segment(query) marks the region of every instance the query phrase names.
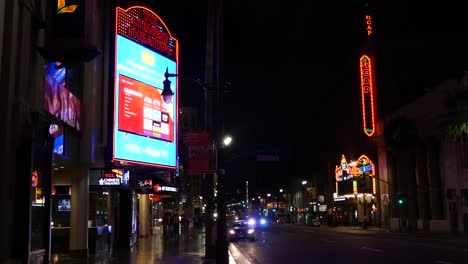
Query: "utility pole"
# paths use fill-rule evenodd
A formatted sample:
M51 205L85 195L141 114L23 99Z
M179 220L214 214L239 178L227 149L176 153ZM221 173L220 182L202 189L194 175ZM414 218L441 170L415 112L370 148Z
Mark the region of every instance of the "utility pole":
M215 170L219 179L220 175L219 171L219 160L222 159L222 152L220 131L221 127L220 98L219 94L220 84L220 29L221 24L219 19L220 13L220 0L207 0L206 48L205 81L206 86L205 93L205 106L204 110L205 118L205 129L213 139L212 143L214 155L212 159L212 163ZM215 183L215 174L204 174L203 177L205 189L206 202L205 215L205 258L209 259L218 258L219 252L219 247L217 239L218 235L215 228L213 216L215 205L214 193ZM218 205L218 224L221 213ZM216 87L216 99L214 95L214 90L208 88ZM218 183L218 200L221 195ZM215 110L213 106L217 106Z

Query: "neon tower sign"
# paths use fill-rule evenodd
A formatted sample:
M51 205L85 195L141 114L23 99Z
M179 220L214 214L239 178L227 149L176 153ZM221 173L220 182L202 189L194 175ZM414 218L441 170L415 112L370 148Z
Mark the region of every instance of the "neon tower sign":
M363 119L364 132L367 136L371 137L375 132L375 124L374 115L375 117L374 108L374 95L373 78L372 74L373 70L373 66L371 60L368 55L363 55L360 59L361 88L362 103Z
M373 136L376 128L375 121L376 112L375 97L376 92L375 87L375 64L373 48L373 41L375 30L373 23L373 16L371 15L367 5L366 6L364 12L363 34L365 35L364 40L364 54L359 58L360 68L361 89L362 105L363 129L365 134L369 137Z

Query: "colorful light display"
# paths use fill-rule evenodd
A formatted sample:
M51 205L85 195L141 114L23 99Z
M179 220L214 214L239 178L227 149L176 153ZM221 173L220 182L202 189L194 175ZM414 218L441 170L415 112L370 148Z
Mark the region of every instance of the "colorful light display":
M367 136L371 137L375 132L374 94L373 77L373 66L370 57L364 54L360 59L361 85L362 104L364 132Z
M365 155L361 155L357 160L348 162L343 154L339 165L336 166L335 171L336 184L335 188L338 195L343 195L365 193L370 193L377 194L377 189L375 176L376 172L374 163Z

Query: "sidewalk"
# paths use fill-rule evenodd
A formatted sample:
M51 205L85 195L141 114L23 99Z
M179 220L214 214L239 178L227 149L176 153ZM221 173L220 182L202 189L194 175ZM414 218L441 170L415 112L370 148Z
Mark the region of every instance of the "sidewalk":
M113 249L112 253L97 255L83 256L79 257L68 254L53 254L51 263L58 264L66 263L69 264L83 264L87 263L91 264L96 263L102 264L127 263L137 264L156 263L162 263L207 264L216 263L215 259L205 259L205 235L203 229L199 228L194 230L193 237L189 238L184 229L178 236L167 237L158 234L148 237L139 237L136 245L130 249ZM242 253L232 243L229 247L229 263L232 264L236 263L240 264L249 263Z

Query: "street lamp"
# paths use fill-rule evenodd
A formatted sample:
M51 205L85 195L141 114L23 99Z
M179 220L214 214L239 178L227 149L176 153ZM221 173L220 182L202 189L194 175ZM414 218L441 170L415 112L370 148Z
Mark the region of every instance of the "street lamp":
M168 71L168 67L166 67L166 71L164 75L165 76L165 80L163 82L163 90L161 93L163 100L166 104L170 103L174 94L171 89L170 87L171 85L171 81L167 78L172 77L177 77L178 75L179 74L169 73Z
M224 146L228 146L230 145L232 141L232 137L230 136L225 136L225 138L223 140Z

